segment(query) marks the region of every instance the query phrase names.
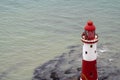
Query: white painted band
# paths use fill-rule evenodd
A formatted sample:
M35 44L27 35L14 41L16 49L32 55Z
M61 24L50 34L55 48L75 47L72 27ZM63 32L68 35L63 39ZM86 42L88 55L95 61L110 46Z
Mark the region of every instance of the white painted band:
M83 60L90 61L96 60L97 58L97 52L96 50L97 48L96 49L97 45L96 43L90 44L84 43L83 48Z

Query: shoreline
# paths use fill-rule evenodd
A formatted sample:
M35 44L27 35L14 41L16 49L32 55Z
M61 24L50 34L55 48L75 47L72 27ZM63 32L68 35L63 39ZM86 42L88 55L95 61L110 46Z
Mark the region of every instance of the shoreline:
M64 53L60 56L55 57L54 59L50 60L42 65L37 67L34 72L33 75L33 76L32 80L78 80L79 76L81 72L81 66L82 62L81 64L82 58L82 47L79 45L72 45L74 46L69 46L68 49L69 51L65 53ZM105 57L104 54L100 54L103 53L109 54L106 49L105 50L103 45L98 45L98 51L97 49L98 55L97 65L98 71L98 79L101 80L115 80L120 79L119 73L120 75L120 71L114 64L114 66L112 65L113 61L113 59L108 59L106 55L106 59ZM103 55L104 57L102 57ZM114 60L115 62L115 59Z

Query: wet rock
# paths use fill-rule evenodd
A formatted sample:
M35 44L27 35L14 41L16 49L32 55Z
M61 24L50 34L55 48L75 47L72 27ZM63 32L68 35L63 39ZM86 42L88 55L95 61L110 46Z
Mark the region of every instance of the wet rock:
M73 70L69 69L65 71L64 74L71 74L73 72L71 71Z
M81 71L81 67L79 67L78 66L77 71Z
M57 73L56 72L52 72L50 76L51 79L52 77L52 80L60 80Z
M62 54L61 56L57 56L55 59L51 60L36 68L33 74L33 79L31 80L79 80L80 78L81 69L81 65L82 55L80 50L78 50L82 47L78 46L69 46L69 50L67 54L67 52ZM116 62L117 58L115 57L110 56L109 53L105 52L104 51L105 55L109 55L110 58L104 56L104 54L102 54L100 50L103 50L104 48L104 46L102 45L100 45L100 49L98 51L98 55L99 53L101 54L98 58L97 63L98 69L97 67L98 71L98 76L99 80L116 80L120 79L120 68L119 68L114 65L109 65L112 64L114 63L112 62Z
M75 50L74 51L73 49L69 51L69 55L73 53Z
M76 48L81 46L79 45L71 45L73 46L69 46L68 49L71 49Z

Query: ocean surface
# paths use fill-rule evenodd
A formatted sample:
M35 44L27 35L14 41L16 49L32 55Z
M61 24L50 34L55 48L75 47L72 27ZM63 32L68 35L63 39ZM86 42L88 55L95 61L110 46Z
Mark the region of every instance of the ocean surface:
M0 80L31 80L33 75L34 69L38 66L42 65L45 62L55 57L60 55L64 52L67 51L67 47L69 46L76 45L82 45L82 42L80 40L81 36L80 36L83 31L84 26L88 20L92 20L96 26L97 28L97 32L99 36L99 41L98 45L102 45L106 46L109 51L110 55L104 55L109 57L109 56L114 54L119 55L120 55L120 0L0 0ZM120 65L120 57L118 57L118 61L116 61L115 65L118 66Z

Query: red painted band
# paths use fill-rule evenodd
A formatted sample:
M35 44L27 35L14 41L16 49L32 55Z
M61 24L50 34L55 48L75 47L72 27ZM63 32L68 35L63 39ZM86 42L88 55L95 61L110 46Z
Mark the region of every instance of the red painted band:
M96 60L92 61L88 61L82 60L82 71L81 75L82 73L81 78L83 80L87 80L85 79L90 80L97 80L98 76L97 73ZM84 76L83 77L83 75L84 75Z

